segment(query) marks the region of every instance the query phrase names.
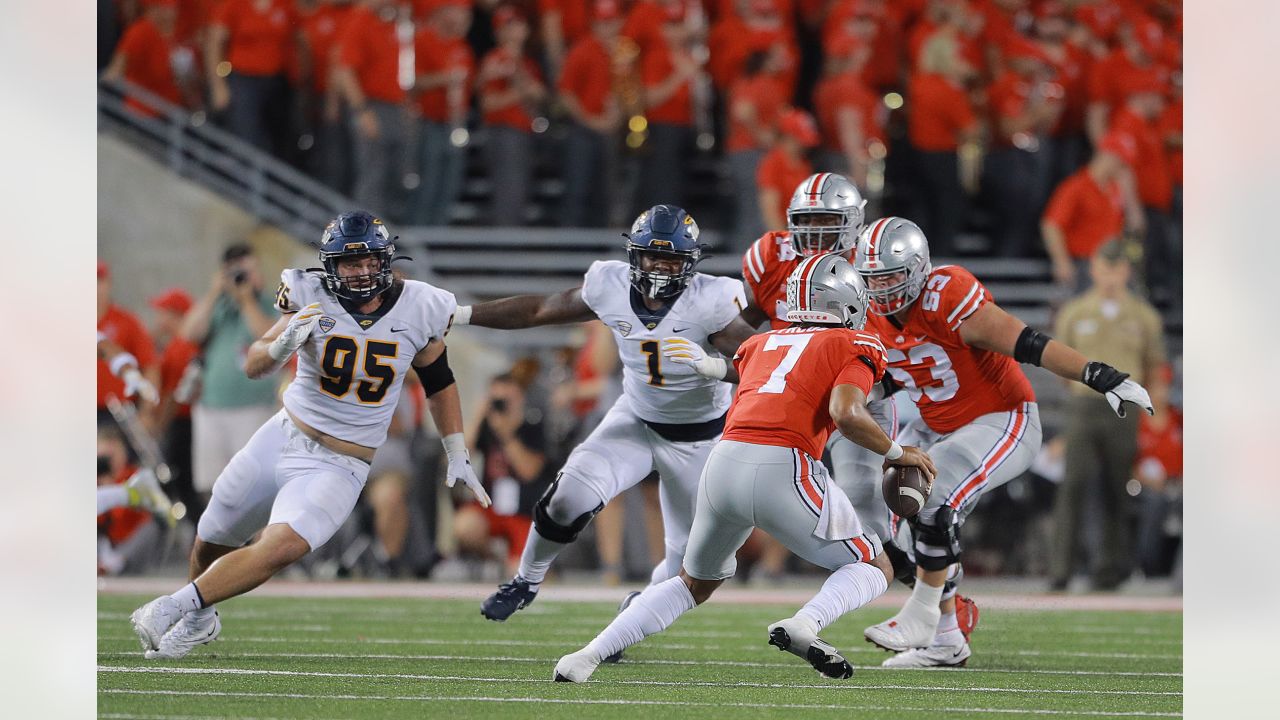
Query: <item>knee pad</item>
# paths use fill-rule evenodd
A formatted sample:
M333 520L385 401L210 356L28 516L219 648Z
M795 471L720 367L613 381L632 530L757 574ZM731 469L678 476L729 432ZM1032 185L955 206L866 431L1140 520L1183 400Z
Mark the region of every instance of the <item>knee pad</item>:
M910 558L905 551L898 547L893 541L883 543L883 549L891 563L894 571L895 579L909 587L913 587L916 580L916 564Z
M594 508L582 513L567 523L561 523L552 517L549 508L565 474L560 473L536 504L534 510L534 526L539 535L551 541L566 544L572 543L604 506L604 502L599 502Z
M943 505L927 518L922 518L923 512L909 520L912 533L917 564L928 571L942 570L959 561L961 552L959 530L954 509L947 505Z

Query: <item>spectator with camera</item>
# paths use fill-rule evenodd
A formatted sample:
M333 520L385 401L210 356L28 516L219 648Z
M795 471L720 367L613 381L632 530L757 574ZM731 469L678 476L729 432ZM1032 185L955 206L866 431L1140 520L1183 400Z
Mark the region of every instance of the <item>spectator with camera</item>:
M265 289L257 258L248 244L236 243L225 249L220 267L213 273L209 290L190 309L184 318L180 333L183 338L200 346L202 357L202 385L199 399L192 407L193 463L193 482L196 489L206 500L215 480L234 455L276 410L276 379L270 376L251 381L244 372L244 361L249 346L272 326L275 320L273 295Z
M547 485L544 472L547 466L546 445L541 412L526 405L526 391L513 375L508 373L496 377L491 381L484 409L472 417L480 417L479 423L469 435L471 454L482 456L478 474L494 503L487 509L472 501L459 508L454 519L454 533L461 551L484 560L491 556L490 542L496 538L505 539L507 548L506 571L514 574L531 527L534 507Z

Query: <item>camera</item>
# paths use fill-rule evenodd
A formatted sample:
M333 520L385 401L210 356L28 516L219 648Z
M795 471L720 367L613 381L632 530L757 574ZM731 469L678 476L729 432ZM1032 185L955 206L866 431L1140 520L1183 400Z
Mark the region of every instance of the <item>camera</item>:
M231 277L234 284L238 286L244 284L248 279L248 272L242 269L234 272Z
M508 410L508 402L506 398L494 398L491 402L490 406L493 412L504 413Z

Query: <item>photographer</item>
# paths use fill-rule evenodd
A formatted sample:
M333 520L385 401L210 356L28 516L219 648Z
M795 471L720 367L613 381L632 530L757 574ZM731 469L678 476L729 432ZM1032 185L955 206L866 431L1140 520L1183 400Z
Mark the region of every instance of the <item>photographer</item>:
M469 434L471 455L482 454L479 476L494 503L487 509L472 501L459 508L454 519L454 535L462 552L484 559L490 556L490 543L493 538L504 538L507 544L507 572L515 572L531 526L534 506L545 489L546 445L540 411L526 407L525 389L509 374L502 374L491 381L485 408L472 417L483 416L475 430Z
M257 260L248 244L233 244L224 251L222 265L212 276L210 290L187 312L180 329L180 336L200 347L203 367L200 397L192 407L193 479L196 491L207 497L217 477L235 453L277 409L276 379L271 377L251 381L244 372L244 359L249 346L273 325L275 317L273 295L265 290Z

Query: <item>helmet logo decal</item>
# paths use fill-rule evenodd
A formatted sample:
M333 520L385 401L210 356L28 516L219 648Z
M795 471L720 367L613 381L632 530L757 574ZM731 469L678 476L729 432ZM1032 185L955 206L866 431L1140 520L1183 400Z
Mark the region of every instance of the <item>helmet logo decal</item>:
M652 248L674 248L674 244L671 241L658 239L650 240L649 246ZM687 216L685 220L690 220Z
M356 250L361 249L367 249L368 245L364 242L353 242L345 244L344 251Z

